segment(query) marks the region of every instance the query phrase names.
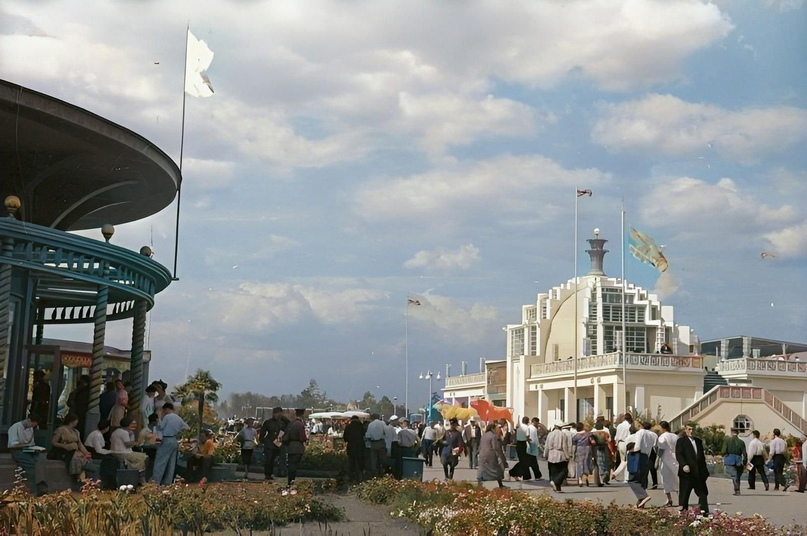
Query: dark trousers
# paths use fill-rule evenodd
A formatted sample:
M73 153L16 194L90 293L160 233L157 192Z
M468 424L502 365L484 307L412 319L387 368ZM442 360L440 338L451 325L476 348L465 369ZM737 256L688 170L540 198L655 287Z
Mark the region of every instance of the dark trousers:
M530 468L534 474L535 478L538 479L542 478L542 474L540 468L538 464L538 457L533 455L527 454L528 464L524 472L529 476Z
M801 493L805 492L805 488L807 487L807 468L804 467L803 463L799 463L797 466L798 482L798 486L797 491ZM804 456L804 454L801 455Z
M266 479L273 479L274 475L275 463L279 453L279 448L273 446L271 447L265 447L264 474Z
M477 467L478 461L479 439L477 438L472 438L466 445L467 450L467 454L469 462L469 468L473 469Z
M709 511L708 506L708 489L705 480L679 477L679 506L686 511L689 507L689 498L693 490L699 499L699 508L703 515L708 515Z
M511 477L521 477L525 479L530 479L530 467L527 452L527 441L517 441L516 446L516 450L518 461L510 470L509 473Z
M427 466L432 466L433 460L433 448L434 440L430 440L424 439L422 442L421 449L425 462Z
M296 477L297 469L302 458L303 454L292 454L288 453L287 456L287 482L289 486L295 481Z
M786 484L783 473L786 462L785 454L775 454L772 458L774 465L774 489L778 490L780 485L784 487L786 486Z
M209 478L210 474L210 470L213 464L213 456L191 456L187 462L187 468L191 481L197 482L202 478Z
M372 477L378 476L383 474L383 465L386 459L386 447L385 442L382 438L381 440L375 440L371 441L370 454L370 472Z
M244 465L245 475L246 479L251 465L252 464L253 452L254 449L241 449L241 458Z
M655 467L655 463L657 458L657 453L654 448L649 455L649 472L653 487L658 485L658 480L657 471Z
M448 479L453 479L455 469L458 464L459 460L459 456L450 455L445 457L442 461L441 459L444 470L445 478Z
M364 470L364 447L362 443L361 449L349 449L347 453L348 454L349 468L349 474L351 479L357 482L361 482L363 480Z
M749 489L755 489L756 478L756 474L758 474L767 491L769 484L764 465L764 459L762 455L756 455L751 458L750 462L753 467L748 474L748 479Z
M568 469L568 464L567 460L562 462L552 463L548 463L549 480L554 483L556 489L560 492L562 484L566 481Z

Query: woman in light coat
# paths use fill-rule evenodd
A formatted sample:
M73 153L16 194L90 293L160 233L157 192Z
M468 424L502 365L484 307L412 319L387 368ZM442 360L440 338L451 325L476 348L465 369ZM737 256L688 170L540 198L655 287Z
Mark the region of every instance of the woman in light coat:
M487 425L484 433L481 438L478 457L478 473L477 477L478 483L481 487L483 481L497 481L500 488L504 486L502 481L504 477L504 472L507 465L506 459L501 444L499 432L500 425L496 422L492 422Z
M562 431L559 425L555 425L552 431L548 434L545 444L545 449L549 470L550 485L555 492L562 493L561 487L567 477L568 463L572 450L571 441L569 435Z
M661 475L663 488L667 498L667 501L664 506L673 506L672 493L678 492L679 486L678 471L679 467L675 454L675 446L679 436L670 432L670 424L666 421L661 421L659 425L661 429L657 444L659 461L659 471Z

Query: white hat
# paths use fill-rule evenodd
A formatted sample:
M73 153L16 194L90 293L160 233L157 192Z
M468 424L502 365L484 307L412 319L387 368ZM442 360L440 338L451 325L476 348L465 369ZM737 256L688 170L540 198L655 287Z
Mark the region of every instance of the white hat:
M400 418L396 415L392 415L389 420L391 421L395 421L399 419Z

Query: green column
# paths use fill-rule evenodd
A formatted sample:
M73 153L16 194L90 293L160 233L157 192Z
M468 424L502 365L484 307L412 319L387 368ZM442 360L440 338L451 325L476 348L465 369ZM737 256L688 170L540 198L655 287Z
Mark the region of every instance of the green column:
M8 365L9 349L9 336L10 304L12 273L12 266L4 261L0 266L0 418L2 417L4 408L6 375L5 373ZM2 240L2 249L0 253L5 260L9 261L12 256L13 248L13 241L9 238Z
M100 395L103 382L103 376L104 346L109 288L105 285L98 287L94 316L93 354L92 359L90 387L91 388L90 403L86 423L86 430L94 430L101 418L105 418L108 416L101 416L99 412ZM104 269L105 275L108 271Z
M140 429L148 423L143 423L140 413L140 407L145 388L143 374L143 361L147 305L145 300L139 300L135 302L134 309L132 340L130 363L130 379L132 386L132 390L129 400L129 411L132 415L136 415Z

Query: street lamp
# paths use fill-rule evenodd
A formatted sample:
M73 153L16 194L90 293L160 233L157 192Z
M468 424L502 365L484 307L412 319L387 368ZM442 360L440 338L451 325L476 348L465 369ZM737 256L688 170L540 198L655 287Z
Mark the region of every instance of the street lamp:
M428 401L426 407L426 414L424 417L424 425L426 425L428 420L431 416L433 391L432 390L432 379L434 376L437 381L440 381L441 377L438 371L435 376L430 370L425 374L421 373L418 378L422 380L427 379L429 380L429 388Z

